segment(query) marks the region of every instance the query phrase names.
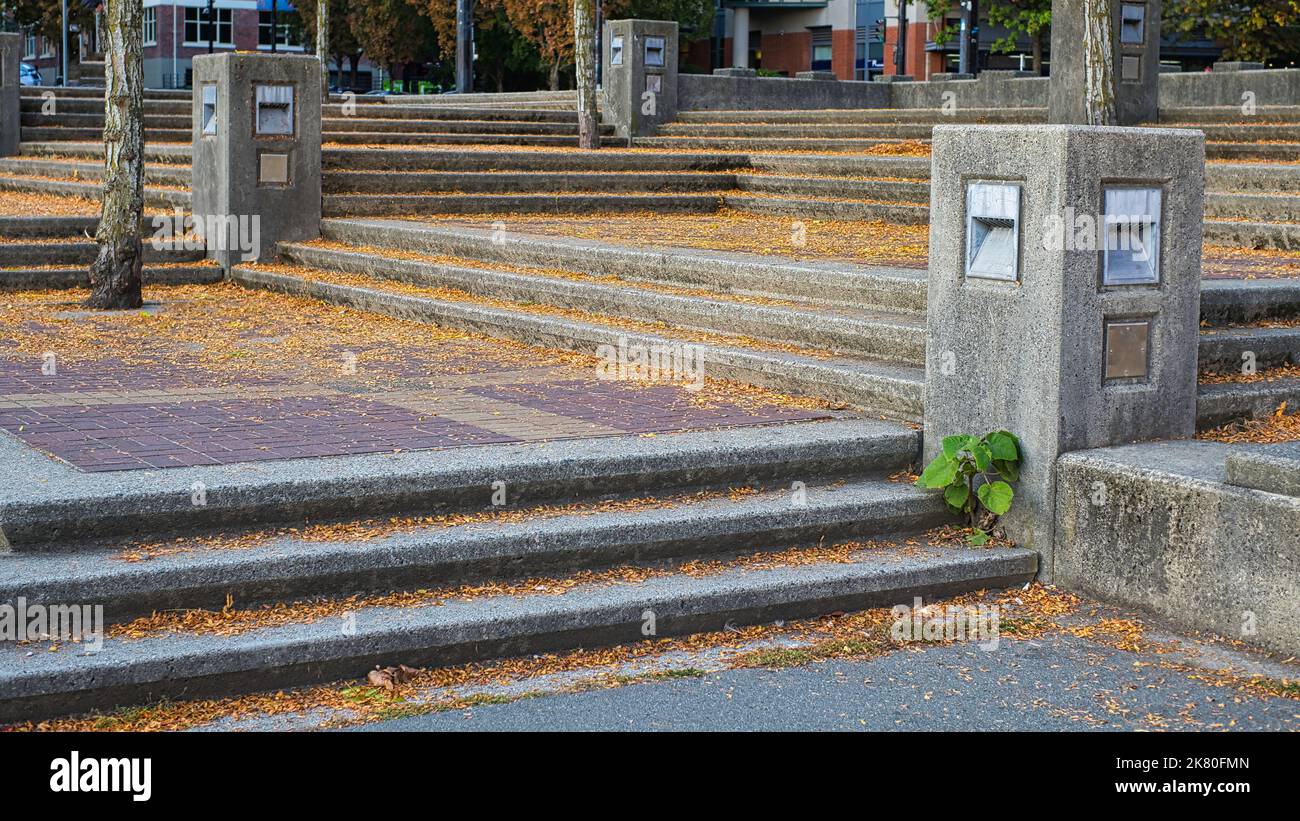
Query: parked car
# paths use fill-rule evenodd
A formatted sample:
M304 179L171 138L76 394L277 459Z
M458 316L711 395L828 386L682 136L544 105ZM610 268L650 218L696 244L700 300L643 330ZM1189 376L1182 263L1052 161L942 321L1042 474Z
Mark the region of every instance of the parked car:
M42 79L38 68L31 64L24 62L20 64L20 85L25 86L37 86L42 85Z

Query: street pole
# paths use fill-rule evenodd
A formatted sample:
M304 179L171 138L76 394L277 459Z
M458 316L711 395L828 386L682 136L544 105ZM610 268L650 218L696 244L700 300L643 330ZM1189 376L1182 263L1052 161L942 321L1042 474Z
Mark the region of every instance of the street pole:
M215 0L207 0L208 44L208 54L214 53L214 46L216 27Z
M970 65L968 72L974 75L978 75L980 70L979 59L979 0L969 0L969 22L967 26L967 35L969 39L967 49Z
M958 72L964 74L969 72L969 20L968 16L969 12L969 2L965 1L961 3L962 13L959 29L960 29L959 40L959 55Z
M906 14L907 0L899 0L898 29L895 53L895 75L906 75L906 40L908 23Z
M271 51L273 54L278 52L278 0L272 0L271 10L272 16L272 34Z
M67 0L62 0L61 8L62 32L61 63L61 83L64 87L68 85L68 47L69 43L68 32L67 7Z
M459 94L471 93L473 85L473 0L457 0L456 11L456 89Z

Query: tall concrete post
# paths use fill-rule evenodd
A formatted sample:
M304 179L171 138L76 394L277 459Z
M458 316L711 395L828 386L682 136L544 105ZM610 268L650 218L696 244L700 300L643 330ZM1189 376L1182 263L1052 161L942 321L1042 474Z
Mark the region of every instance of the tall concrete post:
M936 126L933 141L924 440L927 460L938 454L944 436L1007 429L1021 438L1022 466L1014 504L1002 523L1019 544L1040 551L1042 576L1052 578L1055 534L1055 468L1058 455L1071 451L1160 438L1190 437L1195 432L1204 157L1204 136L1200 131L1073 126Z
M198 56L193 59L193 117L192 208L196 226L207 242L208 254L227 268L241 261L273 258L276 242L318 238L321 215L321 76L319 59L305 55L240 53Z
M613 125L618 136L627 138L652 135L661 123L671 122L677 112L678 46L678 24L673 21L616 20L606 22L602 44L603 86L602 120L607 124Z
M0 156L11 156L17 154L21 140L20 67L20 61L23 51L23 35L16 33L0 33Z
M1114 0L1113 19L1114 44L1113 51L1116 110L1119 125L1128 126L1156 122L1158 110L1159 52L1161 24L1161 0ZM1080 0L1052 0L1051 61L1049 87L1049 122L1079 124L1086 122L1085 95L1086 69L1083 43L1085 26L1084 5Z
M740 6L732 8L732 21L733 25L732 42L732 55L731 68L748 68L750 12L748 7Z
M456 0L456 35L455 80L457 93L465 94L473 91L473 69L474 35L473 19L474 11L474 0Z

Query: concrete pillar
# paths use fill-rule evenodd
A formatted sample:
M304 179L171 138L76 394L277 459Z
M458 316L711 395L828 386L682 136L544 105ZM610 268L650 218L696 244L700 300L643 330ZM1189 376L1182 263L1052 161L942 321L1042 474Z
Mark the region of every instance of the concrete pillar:
M1159 51L1161 24L1161 0L1114 0L1114 75L1116 86L1116 108L1120 126L1156 122L1158 110ZM1085 69L1082 43L1085 29L1083 1L1079 0L1052 0L1051 65L1049 93L1049 123L1085 123Z
M1007 429L1022 439L1022 470L1014 504L1002 523L1014 539L1042 554L1041 574L1050 580L1055 536L1055 464L1060 453L1137 441L1192 436L1195 426L1204 157L1204 136L1200 131L1051 125L1013 126L936 126L933 141L924 440L927 461L938 453L944 436Z
M198 56L193 59L193 123L192 208L197 230L206 238L210 256L227 268L238 262L273 258L277 242L318 238L321 215L321 89L319 60L309 55L237 53Z
M0 33L0 156L11 156L17 154L21 140L20 62L24 47L24 36L18 33Z
M732 35L732 60L731 67L736 68L748 68L749 34L750 28L750 11L748 7L734 7L732 11L733 30Z
M607 124L613 125L618 136L627 138L652 135L661 123L671 122L677 112L678 58L678 24L672 21L617 20L606 22L602 39L602 73L604 77L602 119Z

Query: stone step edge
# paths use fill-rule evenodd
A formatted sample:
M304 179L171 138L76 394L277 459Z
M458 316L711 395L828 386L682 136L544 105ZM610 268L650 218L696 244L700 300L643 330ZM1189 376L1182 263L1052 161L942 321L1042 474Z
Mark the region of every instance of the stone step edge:
M793 619L909 602L917 595L927 599L1027 583L1037 573L1038 554L1021 548L981 551L945 550L864 556L854 564L833 563L755 570L732 570L704 578L676 574L635 584L618 584L567 591L563 596L505 596L410 609L374 608L355 612L355 630L340 630L335 618L227 637L169 635L155 640L107 641L101 652L79 656L74 650L34 654L0 670L0 721L24 720L173 698L200 698L359 678L376 665L403 663L416 667L453 664L477 659L640 641L647 610L655 614L658 636L674 636L778 619Z

